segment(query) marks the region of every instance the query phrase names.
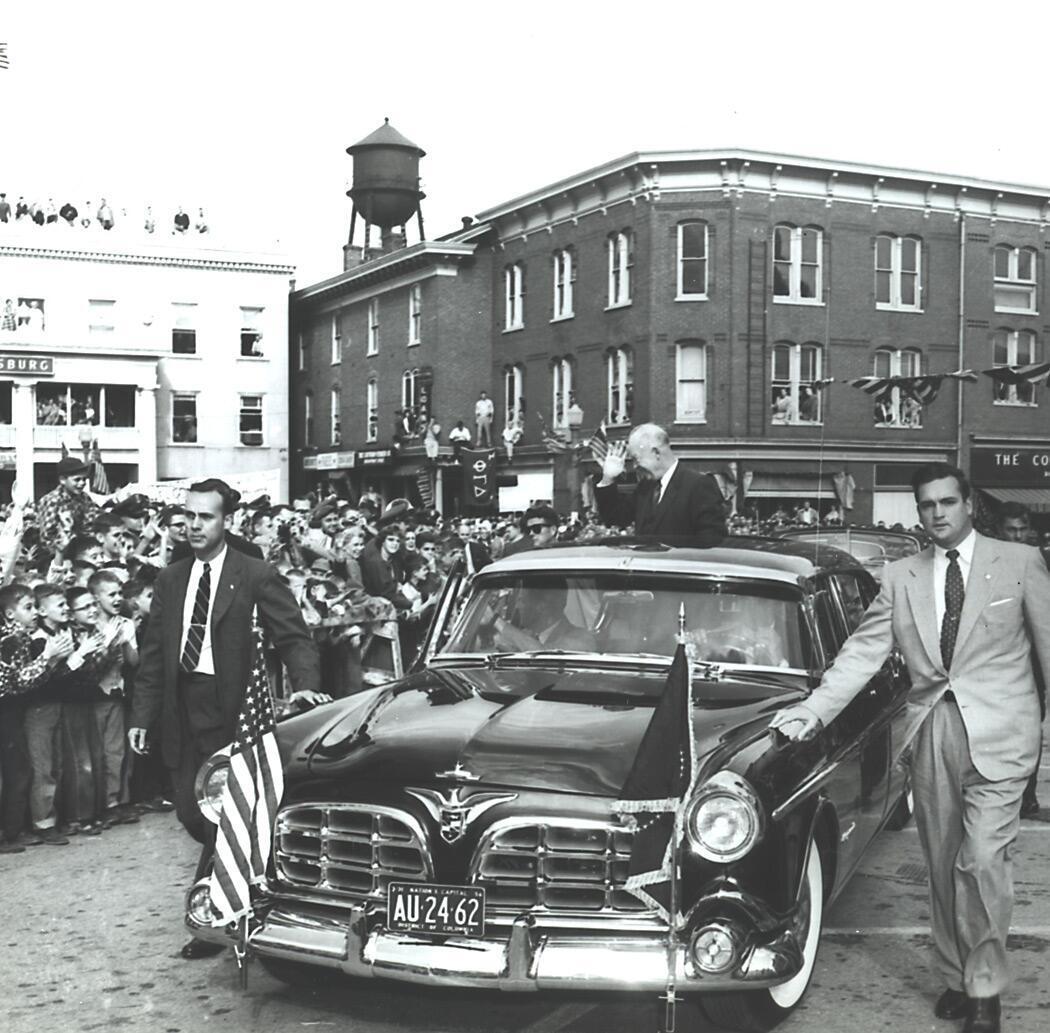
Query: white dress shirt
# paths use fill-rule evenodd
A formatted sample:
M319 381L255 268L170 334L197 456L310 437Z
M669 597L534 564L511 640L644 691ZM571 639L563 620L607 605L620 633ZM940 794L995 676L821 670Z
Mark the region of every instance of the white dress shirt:
M658 487L655 495L654 506L661 502L668 485L680 461L676 459L660 479Z
M934 587L934 596L938 631L941 628L946 610L945 592L946 576L949 564L946 551L935 544L933 563ZM959 553L959 564L965 589L971 568L976 540L976 532L971 530L970 534L955 547Z
M209 562L210 574L210 596L207 621L205 627L199 660L195 669L196 673L210 675L215 674L211 632L211 622L216 596L222 573L227 547L224 543L222 550ZM203 561L195 558L192 564L184 602L181 640L179 656L183 653L190 625L199 582L204 566Z

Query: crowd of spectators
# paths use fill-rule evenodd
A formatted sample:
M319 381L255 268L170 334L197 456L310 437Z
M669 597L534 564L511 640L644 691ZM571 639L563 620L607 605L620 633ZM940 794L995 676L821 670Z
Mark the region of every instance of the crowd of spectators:
M0 232L4 225L41 226L61 225L82 230L100 228L105 231L113 230L118 224L127 225L132 221L126 208L120 208L118 215L104 196L97 202L88 199L81 208L68 199L59 206L52 197L45 204L36 199L28 203L23 195L12 204L5 193L0 191ZM179 206L173 215L170 232L173 236L191 233L205 234L209 232L209 225L202 208L198 208L198 216L192 217ZM142 223L143 230L151 235L157 231L156 222L151 207L146 207Z

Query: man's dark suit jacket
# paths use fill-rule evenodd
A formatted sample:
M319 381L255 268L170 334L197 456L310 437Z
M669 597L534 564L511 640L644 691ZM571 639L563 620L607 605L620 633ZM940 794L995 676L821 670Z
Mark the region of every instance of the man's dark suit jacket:
M210 618L216 684L221 697L224 726L232 742L252 666L252 615L256 606L267 639L277 650L289 672L294 690L320 690L318 651L292 595L271 565L228 547ZM183 632L183 610L193 559L188 558L165 567L157 576L148 629L142 646L140 664L136 673L135 692L130 727L149 728L160 715L162 756L166 766L177 767L182 751L183 724L179 712L177 689Z
M596 503L602 523L623 527L634 523L636 536L656 538L668 544L706 547L719 544L726 537L725 512L722 496L713 477L692 470L679 462L658 505L653 505L660 481L650 478L640 482L632 494L621 494L615 484L595 488Z

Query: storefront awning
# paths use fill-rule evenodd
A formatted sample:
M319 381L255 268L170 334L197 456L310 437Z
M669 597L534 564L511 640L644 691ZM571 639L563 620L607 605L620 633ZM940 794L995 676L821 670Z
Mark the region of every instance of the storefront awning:
M1016 502L1025 506L1032 512L1050 512L1050 488L1019 488L989 487L980 489L984 493L1000 502Z
M834 489L830 473L820 477L815 473L797 472L779 472L775 473L755 472L751 483L747 490L747 497L752 498L834 498Z

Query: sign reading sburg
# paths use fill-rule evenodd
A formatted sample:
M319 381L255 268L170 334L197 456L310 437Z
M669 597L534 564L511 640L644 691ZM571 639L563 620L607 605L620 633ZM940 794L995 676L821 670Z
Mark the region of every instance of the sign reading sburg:
M54 359L50 356L45 356L22 354L0 353L0 375L54 376Z

